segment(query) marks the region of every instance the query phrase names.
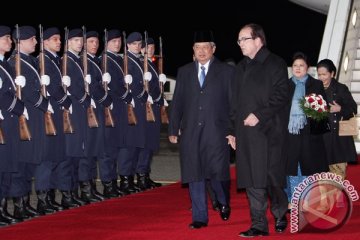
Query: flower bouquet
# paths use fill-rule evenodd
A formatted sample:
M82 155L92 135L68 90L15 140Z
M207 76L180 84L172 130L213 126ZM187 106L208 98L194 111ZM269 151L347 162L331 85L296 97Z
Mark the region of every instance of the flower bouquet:
M314 93L310 93L312 94L307 95L300 101L301 107L305 115L317 121L325 120L328 116L328 107L326 102L321 95L318 95Z
M308 117L310 128L310 133L313 134L322 134L330 131L330 126L328 120L328 107L326 102L321 95L315 94L316 93L312 93L310 94L305 96L300 102L302 111L303 110L304 114Z

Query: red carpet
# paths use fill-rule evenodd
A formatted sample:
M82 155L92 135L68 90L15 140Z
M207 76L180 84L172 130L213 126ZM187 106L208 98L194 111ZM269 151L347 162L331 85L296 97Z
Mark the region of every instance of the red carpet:
M248 229L250 222L248 204L244 193L236 193L234 180L232 186L232 197L231 201L232 213L229 221L225 222L221 220L217 212L210 209L209 214L210 219L208 227L197 230L191 230L187 227L191 220L190 206L187 189L181 188L180 184L174 184L149 191L121 198L109 200L79 208L56 213L51 215L38 218L0 229L0 240L77 240L116 240L121 239L128 240L135 239L168 240L176 239L183 240L219 240L242 239L236 235L240 232ZM265 239L319 239L323 240L338 239L360 239L360 200L353 204L353 213L348 223L337 231L319 234L301 233L292 234L288 230L281 234L273 232L274 222L269 213L269 220L270 236ZM348 179L360 193L360 165L350 165L348 171Z

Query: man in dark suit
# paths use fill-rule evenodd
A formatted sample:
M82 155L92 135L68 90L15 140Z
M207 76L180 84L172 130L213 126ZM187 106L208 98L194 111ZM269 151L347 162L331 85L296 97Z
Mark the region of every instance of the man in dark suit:
M183 183L189 183L189 189L192 205L192 222L188 227L195 229L206 227L208 223L208 216L206 182L209 180L220 204L220 215L223 220L228 220L230 215L229 194L229 161L230 153L226 137L229 118L231 95L231 87L234 76L234 70L232 66L222 63L213 56L216 48L212 32L195 32L193 49L195 61L179 68L176 82L176 86L172 102L169 129L169 139L171 143L177 143L180 137L181 174Z
M271 205L271 210L276 220L275 229L279 233L285 230L287 223L286 217L287 205L287 198L283 189L285 185L285 164L282 160L282 153L287 126L288 111L283 111L289 101L289 84L286 64L284 60L270 52L266 47L265 35L262 27L256 24L248 24L240 30L237 42L245 58L237 65L236 79L233 91L231 122L229 141L232 147L236 148L237 166L237 183L239 188L246 188L250 206L250 211L252 224L249 230L240 233L239 236L246 237L263 236L269 234L266 215L267 205L267 196L270 195ZM234 137L236 133L236 144Z

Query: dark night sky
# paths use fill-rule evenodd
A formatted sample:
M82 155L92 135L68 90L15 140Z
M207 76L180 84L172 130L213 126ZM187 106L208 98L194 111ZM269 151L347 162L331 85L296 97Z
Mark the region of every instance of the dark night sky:
M80 6L74 1L70 4L62 1L50 2L56 8L49 10L48 6L39 8L41 14L30 13L22 16L15 14L2 19L2 24L12 27L17 23L21 25L33 25L37 27L40 22L45 27L56 26L62 29L66 26L70 28L85 25L88 30L98 30L101 34L104 28L117 28L121 30L125 30L128 34L133 31L138 31L142 33L147 30L150 36L158 43L158 37L162 36L163 40L164 62L164 72L171 76L176 76L177 68L192 60L192 54L193 34L195 30L206 29L213 30L217 48L215 54L220 60L233 59L237 62L242 58L241 52L236 42L239 30L243 25L253 22L262 25L266 34L269 49L284 58L290 65L292 54L300 49L310 57L311 66L316 64L326 20L326 16L302 7L285 0L257 0L239 1L234 6L234 0L222 0L213 5L210 1L196 1L196 7L192 4L178 1L169 1L161 6L155 1L128 1L118 2L117 5L124 4L122 8L117 8L112 5L86 5ZM99 17L107 13L106 19ZM71 11L65 7L73 7ZM204 5L200 10L197 6ZM31 6L22 6L26 9ZM142 9L136 10L139 6ZM164 11L159 9L169 9Z

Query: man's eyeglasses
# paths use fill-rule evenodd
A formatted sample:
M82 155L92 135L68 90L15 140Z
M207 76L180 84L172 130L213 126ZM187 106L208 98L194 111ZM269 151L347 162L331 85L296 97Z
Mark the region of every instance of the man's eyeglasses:
M239 46L242 41L244 42L250 39L255 39L252 37L243 37L237 40L237 43Z

